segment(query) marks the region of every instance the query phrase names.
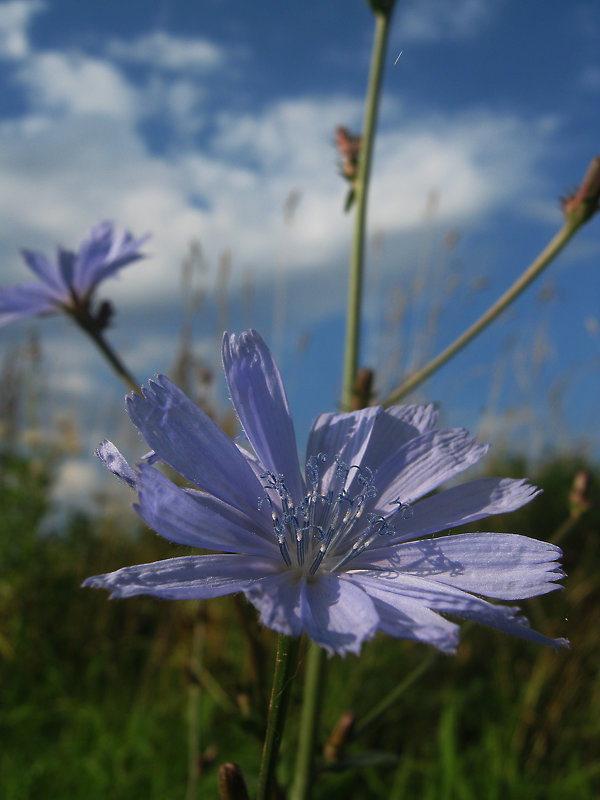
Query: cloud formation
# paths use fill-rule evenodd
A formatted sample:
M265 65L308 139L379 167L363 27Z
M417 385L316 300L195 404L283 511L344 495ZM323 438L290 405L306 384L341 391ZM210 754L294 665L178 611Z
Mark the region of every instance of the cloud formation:
M0 200L1 219L0 256L8 266L7 278L22 275L17 252L22 245L47 249L55 241L73 247L96 220L110 217L138 234L151 231L153 256L144 263L141 284L133 271L121 280L115 295L125 303L176 296L176 274L191 238L199 239L213 264L225 247L233 250L232 284L239 285L245 268L251 263L258 278L274 274L285 260L287 270L322 269L345 259L350 219L341 212L346 187L338 175L332 134L338 123L359 127L363 100L349 95L320 93L291 98L284 96L246 112L222 104L207 124L205 108L217 104L218 79L228 69L220 46L203 39L187 39L155 31L129 41L112 39L105 45L105 55L32 49L26 37L26 24L41 7L40 2L15 2L10 30L22 37L11 52L29 53L10 78L21 93L25 112L0 122L0 174L5 190ZM536 163L549 136L542 123L484 110L414 118L408 123L397 99L385 101L375 158L371 227L396 236L419 228L430 191L435 190L440 198L436 220L442 227L468 221L473 224L536 183ZM147 124L158 117L170 126L166 145L157 150ZM217 80L194 82L173 70L210 69ZM299 198L292 226L285 221L284 206L292 191ZM132 79L125 65L130 61L149 64L147 72ZM455 17L474 20L477 4L462 3ZM193 133L203 129L202 147ZM157 78L155 68L167 71Z
M400 23L398 27L402 32L403 41L433 42L443 39L465 39L474 36L483 28L488 26L493 18L497 0L457 0L451 4L444 0L414 0L399 9Z
M127 41L119 39L112 39L108 42L106 51L109 56L119 60L143 64L155 69L174 71L197 71L206 72L222 65L224 58L223 50L214 43L204 39L177 36L158 30L141 36L133 41Z
M40 0L11 0L0 5L0 58L7 59L23 59L29 54L30 49L27 31L31 20L34 15L45 9L45 4Z

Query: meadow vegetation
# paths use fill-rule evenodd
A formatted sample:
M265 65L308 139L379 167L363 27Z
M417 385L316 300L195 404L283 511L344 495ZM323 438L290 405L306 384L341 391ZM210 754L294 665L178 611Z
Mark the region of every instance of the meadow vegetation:
M105 593L78 588L85 576L187 552L143 527L126 531L105 519L73 514L53 530L49 496L54 466L51 454L44 460L7 447L0 456L0 661L2 696L0 711L0 782L3 800L167 798L215 798L217 765L230 760L242 765L251 790L256 786L276 635L258 627L254 610L241 599L165 602L146 596L108 602ZM378 636L364 647L361 657L333 658L323 697L322 732L333 731L343 710L356 714L355 733L328 744L314 798L443 798L459 800L597 798L600 788L597 742L600 735L600 652L597 645L600 603L600 510L598 504L600 471L576 458L557 458L541 467L531 477L545 493L517 512L487 521L486 530L513 531L545 540L560 539L568 578L564 591L522 604L534 627L551 636L568 636L572 649L559 653L486 629L466 626L457 657L437 655L424 645ZM278 773L284 784L292 769L301 681L297 681ZM379 719L364 725L377 703L422 665L428 668ZM528 465L505 461L491 466L490 474L524 476Z

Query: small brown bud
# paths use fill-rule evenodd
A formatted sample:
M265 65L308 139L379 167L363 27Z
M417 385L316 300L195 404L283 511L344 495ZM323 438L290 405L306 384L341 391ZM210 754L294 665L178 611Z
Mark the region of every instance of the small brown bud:
M373 370L366 368L362 368L358 370L353 388L351 404L351 410L358 410L366 408L369 404L371 398L374 375Z
M359 152L360 154L361 136L352 134L345 126L337 126L335 134L335 138L336 146L341 157L341 162L340 166L341 174L351 183L356 179L357 175Z
M565 197L560 199L566 221L576 224L582 224L590 219L600 208L600 155L592 159L581 185L575 193L570 193Z
M350 739L356 720L356 716L354 712L345 712L340 718L336 724L327 742L324 747L324 755L325 759L331 762L338 762L343 756L344 750Z
M570 517L574 520L578 519L581 515L591 507L591 502L589 498L590 473L585 469L581 469L575 474L569 495Z
M240 767L234 763L225 763L219 767L218 780L220 800L249 800L249 795L244 777Z

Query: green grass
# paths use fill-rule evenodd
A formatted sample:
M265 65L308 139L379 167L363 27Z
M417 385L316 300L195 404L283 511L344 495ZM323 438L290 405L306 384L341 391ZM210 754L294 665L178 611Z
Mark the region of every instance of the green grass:
M48 510L49 465L6 453L0 456L0 796L5 800L172 798L217 798L216 770L223 761L237 761L254 789L259 765L265 699L271 674L275 635L258 628L252 608L228 598L207 602L168 603L145 597L109 602L104 592L78 588L87 575L184 552L147 531L109 531L103 521L74 516L58 531L39 535L39 524ZM457 657L436 656L432 665L361 739L349 743L338 764L323 764L314 798L411 798L461 800L596 798L600 791L597 745L600 734L600 652L597 641L600 624L600 523L595 478L596 505L564 535L566 590L522 604L533 625L549 635L570 637L572 650L558 653L474 625L466 629ZM379 637L366 645L361 656L329 660L321 726L324 740L344 710L353 710L359 720L430 655L425 646ZM494 520L493 527L548 539L568 517L568 492L578 463L556 460L536 476L546 493L520 512ZM297 686L281 757L280 778L285 779L293 762L300 685ZM198 774L195 794L187 790L191 762ZM368 765L341 770L343 763ZM525 472L522 465L512 465L517 476ZM506 463L493 472L508 475Z

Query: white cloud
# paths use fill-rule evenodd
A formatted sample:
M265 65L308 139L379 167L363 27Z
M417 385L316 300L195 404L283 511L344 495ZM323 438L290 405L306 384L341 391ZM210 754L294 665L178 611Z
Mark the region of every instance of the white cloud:
M109 217L132 229L136 235L150 230L154 236L146 248L152 257L126 271L111 287L117 297L134 302L176 295L179 264L191 238L199 239L212 264L226 246L234 249L234 282L241 280L242 268L252 262L258 276L274 272L285 260L289 269L319 268L341 259L347 248L350 220L341 210L346 187L337 174L331 134L337 122L352 117L359 105L348 99L320 97L276 103L255 115L221 117L214 142L202 154L189 150L160 157L149 152L133 121L125 117L65 115L59 118L0 125L0 175L4 189L0 197L1 241L15 265L17 247L58 241L73 247L96 220ZM521 191L535 192L535 161L546 141L533 124L485 113L423 120L409 128L384 130L377 146L370 216L371 226L394 235L420 227L427 194L434 188L442 198L436 220L441 226L476 220ZM283 203L294 188L302 194L293 225L284 224Z
M11 0L0 5L0 58L15 59L22 59L28 55L30 51L27 29L33 16L45 8L45 4L39 0Z
M399 41L434 41L442 39L463 39L472 37L489 24L498 1L490 0L458 0L449 3L445 0L413 0L408 4L403 4L399 11L397 25Z
M333 136L336 124L360 125L362 101L346 96L308 96L291 100L284 98L251 113L223 112L210 120L215 132L200 153L191 139L174 138L163 154L152 153L138 126L141 119L153 114L176 121L176 131L189 133L201 126L202 93L213 90L205 83L201 91L185 78L173 79L152 74L141 85L132 83L113 61L77 53L41 52L32 54L19 68L16 78L24 89L30 110L19 119L0 122L0 256L16 279L24 274L16 253L22 244L49 250L55 241L74 248L92 224L107 217L139 234L149 231L154 235L146 250L153 256L127 270L111 285L111 295L122 302L176 298L179 266L191 238L200 240L209 261L214 264L225 248L234 250L232 284L238 286L249 263L259 279L280 270L322 269L345 260L351 218L341 213L346 187L337 173ZM552 131L539 124L484 112L415 119L410 126L398 123L399 101L389 98L384 104L374 167L370 221L372 228L397 236L420 227L428 193L434 188L442 199L435 222L445 226L483 217L496 206L526 191L535 194L535 161ZM150 42L162 41L162 58L175 65L176 37L151 35L138 39L138 58ZM282 207L293 189L302 196L292 225L286 224ZM200 64L202 47L193 58Z
M224 58L223 50L211 41L199 38L188 38L177 36L161 31L156 31L131 41L114 39L108 42L107 52L111 57L122 60L147 65L153 68L174 71L207 71L212 70L222 65Z
M132 117L136 104L136 95L117 71L109 62L75 53L46 52L31 56L18 71L17 79L28 92L30 101L34 108L69 115L96 114L111 117Z

